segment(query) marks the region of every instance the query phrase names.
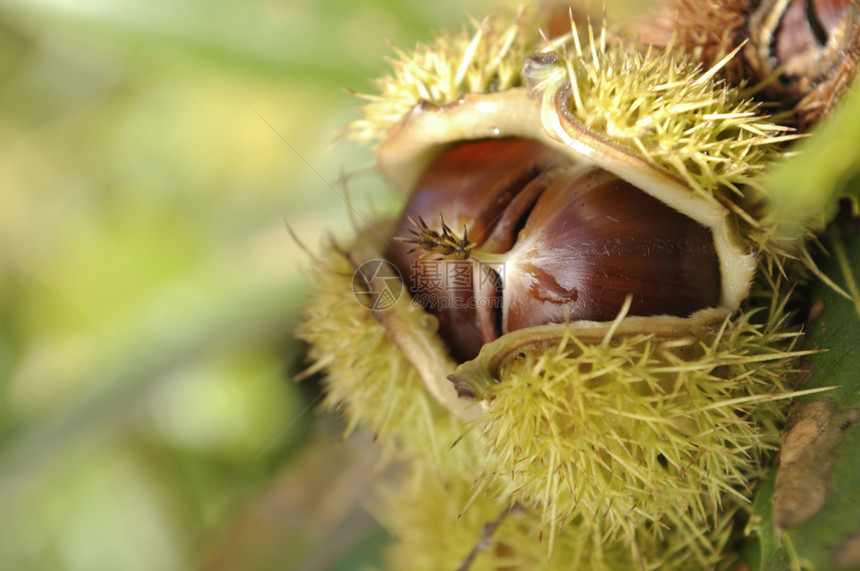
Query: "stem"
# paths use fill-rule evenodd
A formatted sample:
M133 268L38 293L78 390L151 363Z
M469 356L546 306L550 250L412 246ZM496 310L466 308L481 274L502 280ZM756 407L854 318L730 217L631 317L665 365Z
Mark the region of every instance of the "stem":
M430 228L423 219L419 216L417 221L409 216L409 220L416 228L408 230L414 237L396 237L395 239L402 242L417 244L408 253L424 250L420 257L436 254L443 259L475 260L488 265L497 265L504 264L507 260L507 254L483 252L475 250L477 243L469 240L467 230L464 225L462 238L446 224L440 214L442 228L441 232Z
M504 520L519 504L513 504L512 506L505 508L495 520L486 524L483 529L481 536L475 546L460 566L457 571L468 571L478 554L482 551L487 550L490 546L492 536Z

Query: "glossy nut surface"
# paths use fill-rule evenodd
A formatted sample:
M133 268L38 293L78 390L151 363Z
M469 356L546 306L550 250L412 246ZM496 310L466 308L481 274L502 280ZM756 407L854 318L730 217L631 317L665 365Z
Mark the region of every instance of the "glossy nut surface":
M617 315L627 296L633 295L629 315L665 315L684 316L718 304L720 277L712 238L707 229L605 170L593 169L581 174L569 172L555 180L539 198L511 253L512 264L506 275L503 327L506 332L541 324L571 320L610 321Z
M529 139L512 138L461 143L437 157L419 180L393 234L397 237L415 235L415 222L420 219L431 231L442 232L443 224L472 244L472 250L456 259L441 260L433 252L402 241L393 240L389 256L405 277L412 296L440 321L440 332L457 360L473 359L483 345L506 333L531 326L568 321L611 321L618 313L628 295L632 295L631 316L664 315L687 316L699 310L718 305L720 298L720 271L710 230L605 170L592 166L574 165L556 151Z
M421 177L394 230L394 237L406 237L414 226L409 220L421 218L431 227L441 231L442 221L461 232L465 230L471 240L491 251L500 251L511 246L513 232L508 233L507 242L491 235L494 228L505 227L500 222L506 212L512 212L511 203L533 180L559 160L557 153L534 141L519 139L485 140L455 146L437 158ZM477 354L483 344L497 338L501 333L499 320L492 308L501 306L498 278L486 273L475 275L472 263L464 260L441 261L432 256L421 257L421 251L410 252L412 245L394 239L391 244L390 257L405 278L408 288L416 300L439 319L440 335L446 340L457 360L464 360Z

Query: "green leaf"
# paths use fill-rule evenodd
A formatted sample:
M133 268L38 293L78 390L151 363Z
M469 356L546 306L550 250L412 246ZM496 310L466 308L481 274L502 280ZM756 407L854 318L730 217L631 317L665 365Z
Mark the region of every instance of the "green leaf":
M773 493L775 474L775 470L760 486L752 507L752 514L746 530L747 535L755 534L757 541L748 543L746 555L752 569L763 571L789 571L787 551L778 542L770 513L771 504L770 499Z
M837 112L831 114L816 131L813 137L799 143L795 148L799 155L786 162L767 176L763 184L770 196L768 217L776 224L780 235L790 238L796 237L810 227L820 230L836 215L840 199L848 197L856 203L860 192L860 139L857 135L857 127L860 123L860 90L855 90L851 97L846 98Z
M841 231L833 224L828 235L827 245L832 255L820 263L821 270L853 295L848 299L822 282L815 283L810 292L810 324L807 338L809 347L823 351L809 358L807 367L811 374L804 388L835 387L823 396L802 397L792 408L783 440L779 472L758 491L747 532L757 534L761 556L753 568L758 570L791 569L811 569L824 570L858 568L860 564L860 472L860 388L860 299L856 285L860 275L860 233Z

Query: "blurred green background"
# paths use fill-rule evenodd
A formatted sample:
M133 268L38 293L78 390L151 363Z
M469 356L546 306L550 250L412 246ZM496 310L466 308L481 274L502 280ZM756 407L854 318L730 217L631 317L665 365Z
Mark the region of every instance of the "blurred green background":
M0 5L0 570L348 569L376 563L386 538L361 505L376 466L369 442L361 437L339 443L342 428L334 416L317 414L318 385L291 381L306 364L291 332L300 317L310 260L286 229L292 228L300 241L315 250L326 234L349 235L348 217L337 178L371 164L371 150L348 144L330 146L337 128L359 116L358 101L341 90L373 91L368 79L385 70L386 40L407 48L441 26L460 27L467 13L479 17L499 4L488 0L386 3L382 0L5 0ZM350 184L356 208L365 212L386 199L388 191L374 177L355 176Z

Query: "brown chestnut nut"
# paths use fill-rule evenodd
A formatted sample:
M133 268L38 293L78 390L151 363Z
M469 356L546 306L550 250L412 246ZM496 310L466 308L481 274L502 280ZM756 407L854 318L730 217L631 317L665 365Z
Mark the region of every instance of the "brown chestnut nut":
M683 317L720 303L720 273L711 231L615 175L592 165L577 165L540 142L520 138L478 140L460 144L440 155L422 175L396 228L395 236L413 238L395 241L389 255L403 275L414 298L440 319L440 332L459 361L475 358L481 346L503 334L531 326L568 321L610 321L618 314L628 296L632 296L629 316L669 315Z
M748 24L750 43L744 50L744 60L757 79L767 81L771 75L778 75L778 80L767 86L766 95L794 107L799 124L804 128L817 120L831 107L853 78L860 55L860 7L854 0L765 0L750 17Z
M794 336L788 329L777 270L780 260L750 206L756 206L755 185L789 139L786 129L759 115L760 108L714 78L732 57L706 70L668 52L629 52L612 34L587 32L505 55L521 28L519 19L496 35L489 19L460 44L446 36L436 47L401 62L356 129L383 136L377 149L378 170L408 201L401 217L367 224L346 251L333 247L331 269L324 268L306 331L321 365L329 370L327 402L345 411L351 427L365 424L417 470L409 479L424 502L432 531L448 515L472 519L478 534L500 511L479 506L485 498L497 502L517 535L556 544L558 566L576 566L569 549L612 567L656 567L670 558L677 568L712 568L724 563L723 550L733 531L717 517L727 493L741 495L764 465L757 453L776 440L776 403L791 380ZM385 257L396 264L411 293L384 309L366 311L352 299L348 270ZM677 560L689 548L705 554L693 565ZM507 536L494 544L505 562L511 561ZM615 561L613 544L620 544L636 561ZM525 568L550 564L543 550L533 564L515 554ZM657 545L660 557L649 562L642 545ZM399 567L413 564L415 549L409 544ZM440 495L426 493L430 481L441 481ZM375 279L366 289L381 293L387 286ZM757 268L769 273L753 287ZM433 568L455 568L460 562L446 562ZM461 486L469 493L448 501ZM681 542L668 543L677 529Z
M680 48L708 66L712 65L730 51L743 45L742 54L725 65L725 77L736 85L753 84L758 98L781 106L792 113L798 126L805 129L820 119L852 82L860 55L860 4L855 0L721 0L706 2L695 0L663 0L659 14L633 25L641 36L642 43L669 47L679 38Z
M513 241L513 229L501 230L508 227L511 214L522 208L522 198L512 205L516 198L558 160L557 153L535 141L521 138L499 140L484 140L456 146L437 158L421 177L395 229L394 236L407 237L414 226L411 220L421 220L437 231L442 231L442 222L455 228L489 252L500 252L510 248ZM440 261L414 250L409 242L396 240L391 244L390 257L404 277L413 298L438 317L440 333L459 360L465 360L477 354L483 344L496 339L501 333L498 319L491 307L501 307L498 297L499 278L488 271L475 276L472 261L458 260ZM523 195L535 194L533 190Z
M687 316L698 310L717 305L720 293L720 276L712 238L707 229L607 171L597 168L571 168L551 183L537 201L507 258L509 262L505 268L503 330L507 332L531 326L570 320L609 321L617 315L627 296L633 296L629 315L664 315Z

